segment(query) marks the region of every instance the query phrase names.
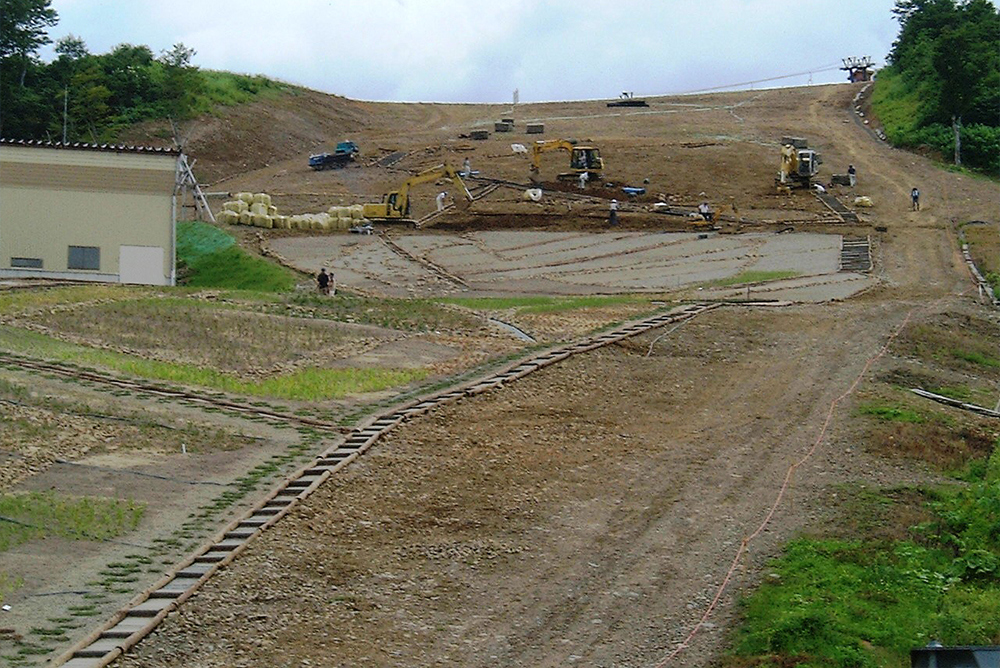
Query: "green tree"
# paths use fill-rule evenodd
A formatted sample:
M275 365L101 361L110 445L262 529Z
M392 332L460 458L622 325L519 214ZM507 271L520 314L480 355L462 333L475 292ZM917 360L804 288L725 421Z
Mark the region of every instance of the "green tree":
M1000 54L997 49L1000 44L1000 16L987 0L975 0L959 7L956 17L941 30L936 40L933 58L933 65L941 83L939 103L939 112L950 120L954 137L954 164L962 165L962 135L963 117L972 112L983 99L994 97L1000 69Z
M192 65L191 61L196 52L191 48L186 47L181 43L177 43L168 51L164 51L159 60L166 69L163 90L163 95L167 108L167 112L173 126L175 142L182 148L184 143L178 124L194 116L194 103L205 85L197 67Z
M154 78L154 59L152 51L145 45L136 46L128 44L120 44L109 53L102 57L101 61L107 80L107 85L112 94L109 102L111 106L119 111L130 108L153 104L162 96L162 92Z
M950 126L951 148L956 165L963 162L963 137L968 123L994 128L998 126L1000 103L1000 11L988 0L897 0L893 12L900 23L900 32L888 57L892 75L900 74L917 101L918 110L909 135L912 141L934 137L933 144L945 148L936 140L942 138L946 126ZM971 153L979 166L991 165L996 161L982 148L990 142L991 133L976 129L971 136L976 143Z
M88 130L91 140L96 144L99 140L100 129L105 122L110 112L108 101L111 96L111 92L105 84L104 72L95 63L91 64L73 76L70 82L71 99L70 104L70 116L73 120L78 134L83 130Z
M29 58L42 46L51 42L46 32L47 28L56 25L59 16L50 6L52 0L0 0L0 60L6 60L12 56L17 56L21 63L21 73L20 84L23 88Z
M80 60L90 55L84 40L71 34L57 40L55 50L59 57L73 61Z

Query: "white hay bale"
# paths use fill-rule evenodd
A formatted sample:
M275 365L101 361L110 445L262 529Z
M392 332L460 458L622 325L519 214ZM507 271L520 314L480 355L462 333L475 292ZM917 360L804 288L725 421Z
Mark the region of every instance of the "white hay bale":
M291 229L289 222L289 218L286 216L276 215L272 217L275 230L276 229Z
M223 210L216 217L217 221L223 224L234 225L239 224L239 213L229 210Z
M248 205L253 203L253 194L248 192L240 192L236 194L236 199L244 202L248 204Z
M269 205L267 208L267 215L268 215L272 217L279 215L277 213L277 207L273 205Z
M253 226L263 228L269 229L273 227L273 222L271 218L265 214L253 214L251 215Z
M252 223L251 215L248 211L244 211L239 214L238 219L239 224L246 225L251 225Z
M363 205L353 205L349 207L351 218L354 220L363 220Z
M233 212L237 213L237 214L241 212L239 205L244 203L238 200L234 201L228 201L223 203L222 208L223 211Z
M257 193L252 196L253 203L258 204L263 204L267 206L271 206L271 198L269 194L263 193Z
M261 215L268 216L268 207L261 203L255 203L250 206L250 213L254 215Z
M871 198L867 196L857 196L854 201L854 205L858 207L869 208L873 207L874 204Z

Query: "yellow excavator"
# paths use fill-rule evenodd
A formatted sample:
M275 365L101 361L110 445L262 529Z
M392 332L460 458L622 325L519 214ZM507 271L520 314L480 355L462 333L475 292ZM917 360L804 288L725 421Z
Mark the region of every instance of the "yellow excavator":
M463 197L455 196L456 206L466 205L474 199L460 177L459 171L450 166L442 164L425 170L408 179L397 190L384 194L380 203L367 203L363 205L363 217L372 220L408 220L410 213L409 190L419 184L436 181L442 178L449 178Z
M600 179L603 171L604 163L598 148L588 145L580 145L571 140L561 139L543 141L536 141L532 146L530 173L532 180L539 180L541 157L543 153L555 150L563 150L570 153L570 171L558 174L558 179L577 179L583 173L587 173L590 179Z
M797 137L783 137L781 141L781 159L779 172L776 181L776 186L779 193L788 193L794 188L811 188L811 179L818 174L819 166L822 162L822 157L815 151L809 148L805 139Z

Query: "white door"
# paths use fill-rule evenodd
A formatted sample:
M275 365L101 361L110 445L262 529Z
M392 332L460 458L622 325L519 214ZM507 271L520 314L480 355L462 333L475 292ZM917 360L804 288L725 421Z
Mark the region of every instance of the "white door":
M119 262L119 274L121 283L155 285L168 285L168 277L164 276L164 249L160 247L142 246L124 246L120 247Z

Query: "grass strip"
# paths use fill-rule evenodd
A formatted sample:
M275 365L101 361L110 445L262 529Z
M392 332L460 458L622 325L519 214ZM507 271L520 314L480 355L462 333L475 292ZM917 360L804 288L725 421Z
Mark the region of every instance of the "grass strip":
M145 506L129 500L88 497L71 497L50 491L0 495L0 516L5 521L0 521L0 553L27 541L51 535L74 539L82 538L100 540L114 538L134 529L142 518Z
M12 328L0 327L0 347L26 355L67 363L107 369L135 377L212 389L235 394L295 400L317 401L373 392L377 392L425 378L429 372L425 369L345 368L328 369L308 368L289 373L256 380L246 380L212 369L190 364L174 363L138 358L111 351L90 349L56 340L41 334Z

